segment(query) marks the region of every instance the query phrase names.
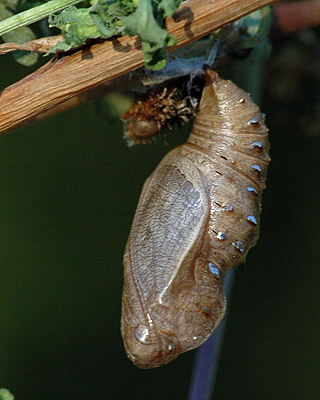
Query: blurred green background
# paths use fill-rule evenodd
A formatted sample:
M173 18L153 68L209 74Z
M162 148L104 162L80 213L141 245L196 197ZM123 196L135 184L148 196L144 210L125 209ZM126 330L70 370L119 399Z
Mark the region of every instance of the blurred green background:
M94 102L7 134L0 140L0 387L9 388L17 400L186 399L193 366L194 351L184 354L170 364L154 370L139 370L126 358L120 334L120 322L122 283L122 256L143 183L166 153L177 144L185 140L191 127L185 126L168 139L169 145L160 144L128 148L122 139L122 123L118 120L105 120L99 114ZM316 67L320 57L298 38L278 44L262 76L264 81L262 109L266 113L270 134L272 161L263 200L263 210L259 244L249 253L246 267L237 271L215 391L213 399L320 399L320 347L319 343L320 319L320 178L320 125L318 113L320 77ZM2 56L0 66L1 89L18 80L32 71L17 64L9 56Z

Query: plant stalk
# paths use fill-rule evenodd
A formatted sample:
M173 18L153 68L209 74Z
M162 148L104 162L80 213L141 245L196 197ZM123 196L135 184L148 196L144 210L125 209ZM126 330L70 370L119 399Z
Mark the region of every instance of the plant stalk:
M82 0L52 0L44 4L30 9L15 15L0 22L0 36L1 36L13 30L21 27L27 25L34 23L46 17L52 13L59 11L67 7L75 4L80 2Z

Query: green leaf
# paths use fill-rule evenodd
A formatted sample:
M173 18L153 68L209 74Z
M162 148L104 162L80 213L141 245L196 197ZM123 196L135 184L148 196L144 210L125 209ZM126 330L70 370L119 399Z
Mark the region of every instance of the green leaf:
M49 19L50 27L55 26L62 30L62 34L67 45L72 46L67 49L81 46L89 38L97 38L101 36L99 31L96 25L89 14L89 9L78 9L74 6L64 9L59 15L51 15ZM51 48L47 54L57 51L57 45L59 48L59 50L63 50L63 46L59 43L53 48Z
M166 64L166 49L162 48L153 52L149 52L147 51L148 45L148 43L142 43L142 48L144 52L144 56L145 66L147 69L154 70L158 70L163 68Z
M3 388L1 389L0 390L0 400L14 400L14 396L11 394L9 390Z
M158 6L158 10L161 11L163 11L163 16L166 17L172 17L173 13L177 10L181 2L181 0L161 0Z
M131 1L127 4L122 1L112 0L98 0L91 8L89 12L91 17L97 26L100 32L102 37L108 38L118 33L122 28L121 18L133 12L136 8Z
M48 50L48 52L44 55L46 56L52 53L61 52L65 52L71 50L74 46L71 44L66 43L61 41L62 42L59 42L54 46Z
M135 12L129 16L121 19L124 26L123 34L138 35L141 41L144 54L144 58L147 68L155 70L163 68L166 62L166 47L174 44L176 39L165 30L161 28L154 17L152 5L149 0L140 0L137 8Z
M124 26L124 32L129 34L131 36L138 35L142 42L148 42L154 48L161 48L166 44L168 36L168 32L160 27L157 23L155 19L153 14L153 10L151 4L149 0L140 0L137 8L135 12L129 16L122 18L122 22Z
M63 10L60 14L50 16L49 20L50 26L55 26L61 29L65 43L60 42L50 50L47 54L57 51L65 51L83 44L86 39L99 37L108 38L121 32L123 35L128 34L132 36L138 35L141 41L146 67L150 69L159 69L163 68L166 62L166 48L174 44L176 39L161 27L164 17L172 14L180 4L180 0L97 0L90 8L78 9L73 6Z

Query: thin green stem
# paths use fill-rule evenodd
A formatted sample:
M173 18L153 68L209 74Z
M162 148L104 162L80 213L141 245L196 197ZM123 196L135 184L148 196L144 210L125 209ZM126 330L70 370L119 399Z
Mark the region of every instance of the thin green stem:
M75 4L80 2L82 0L52 0L44 4L36 7L35 7L6 19L0 22L0 36L13 30L20 27L31 24L40 20L46 17L52 13L59 11L67 7Z

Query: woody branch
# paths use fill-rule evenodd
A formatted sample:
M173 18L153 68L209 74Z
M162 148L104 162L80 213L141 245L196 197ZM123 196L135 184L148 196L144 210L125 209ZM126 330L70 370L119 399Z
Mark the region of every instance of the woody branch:
M137 37L116 37L110 40L98 41L71 54L64 54L59 58L55 57L44 66L32 74L2 91L0 97L0 133L4 133L38 118L40 114L47 113L52 109L88 90L95 91L95 88L102 84L108 84L114 79L129 73L143 65L143 55ZM177 37L177 44L168 49L169 53L192 41L199 39L222 26L271 3L273 0L225 0L221 1L203 0L192 0L182 5L172 18L167 20L167 27L169 32ZM128 80L124 80L124 86Z

